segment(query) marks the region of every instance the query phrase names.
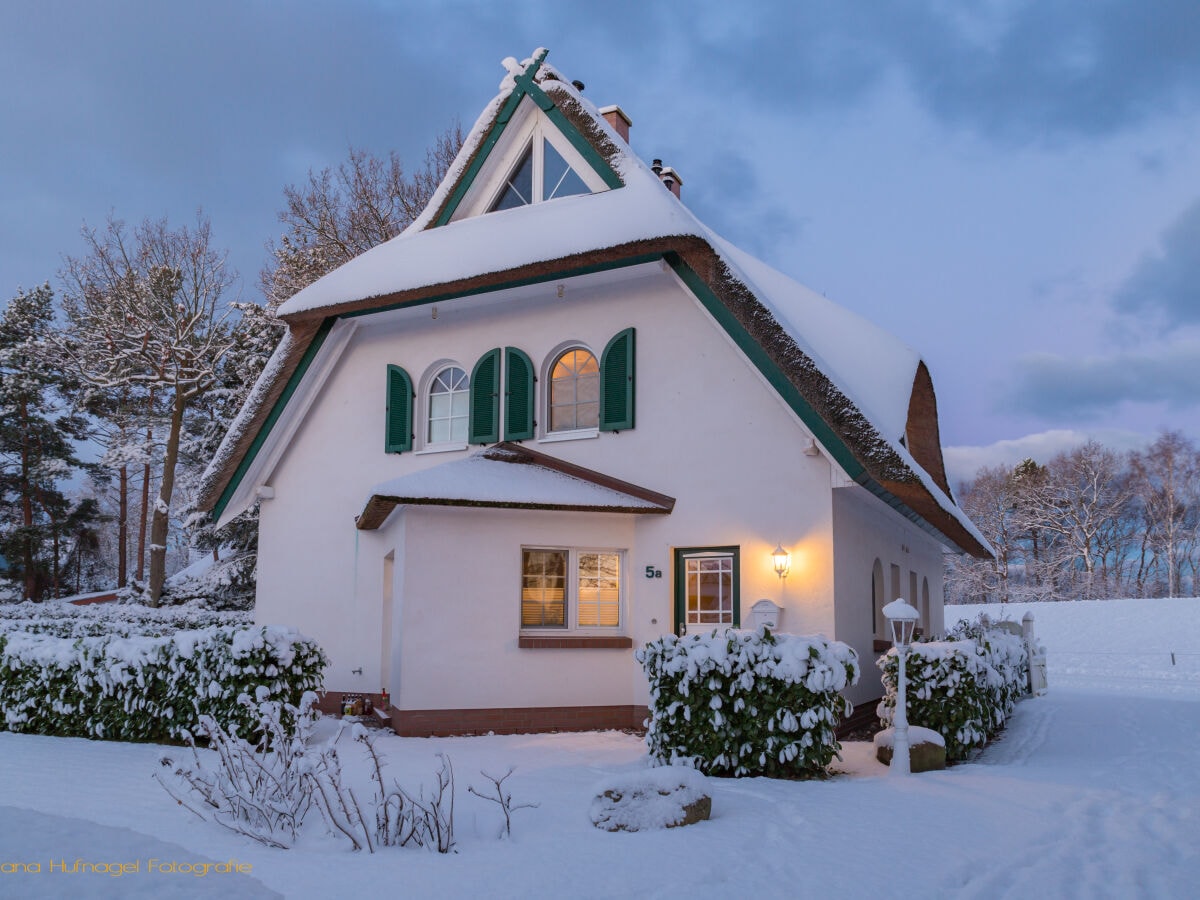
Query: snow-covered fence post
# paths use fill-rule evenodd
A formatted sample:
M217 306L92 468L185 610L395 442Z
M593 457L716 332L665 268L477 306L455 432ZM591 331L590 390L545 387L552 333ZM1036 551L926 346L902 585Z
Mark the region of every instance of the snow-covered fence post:
M1029 691L1035 696L1040 696L1046 693L1048 685L1046 669L1046 658L1045 649L1036 639L1034 627L1034 617L1032 612L1026 612L1022 619L1022 633L1029 658Z

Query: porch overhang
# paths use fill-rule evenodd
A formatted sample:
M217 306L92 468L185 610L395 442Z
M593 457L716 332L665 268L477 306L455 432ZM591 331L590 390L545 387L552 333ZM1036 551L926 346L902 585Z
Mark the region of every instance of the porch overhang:
M505 441L470 456L389 481L374 488L356 522L358 530L377 530L397 506L432 506L543 510L650 515L668 515L674 510L675 498Z

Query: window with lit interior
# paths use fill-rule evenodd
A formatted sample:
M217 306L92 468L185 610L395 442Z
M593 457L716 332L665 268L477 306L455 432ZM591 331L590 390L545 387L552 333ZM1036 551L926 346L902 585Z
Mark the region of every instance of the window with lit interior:
M522 553L521 628L526 629L618 629L621 623L621 553L617 551L581 550L566 548L525 548Z
M561 354L552 365L550 373L549 408L549 432L560 432L596 429L599 423L600 368L596 357L584 348L572 348Z

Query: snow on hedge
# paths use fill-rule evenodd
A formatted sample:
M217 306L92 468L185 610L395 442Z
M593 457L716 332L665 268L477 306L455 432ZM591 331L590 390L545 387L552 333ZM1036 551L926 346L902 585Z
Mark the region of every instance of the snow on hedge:
M857 656L850 646L818 636L774 634L764 627L754 631L726 630L680 638L670 634L646 645L637 655L650 683L650 717L646 739L652 760L659 765L685 765L712 775L774 775L801 776L822 774L841 748L835 737L835 727L852 708L839 692L857 682L860 672Z
M138 604L102 603L79 606L66 603L24 603L0 604L0 632L15 631L50 634L61 637L159 635L169 635L181 630L223 626L248 625L252 620L251 613L244 611L224 612L212 610L200 602L154 608Z
M201 715L209 715L226 727L248 733L255 721L236 700L242 693L297 704L306 690L320 690L327 660L320 647L294 629L280 626L216 625L175 631L173 624L188 621L186 614L169 622L136 610L127 616L50 615L29 620L5 617L0 635L0 730L31 733L142 741L184 740L195 731ZM110 633L94 633L106 624L113 626ZM136 633L141 626L153 633Z
M937 731L945 738L948 760L966 759L974 749L982 748L1004 725L1018 700L1028 692L1029 656L1023 638L982 619L976 622L960 622L950 633L954 640L912 643L906 663L908 722ZM897 655L894 647L876 662L881 669L886 693L876 711L884 724L891 725L896 703Z

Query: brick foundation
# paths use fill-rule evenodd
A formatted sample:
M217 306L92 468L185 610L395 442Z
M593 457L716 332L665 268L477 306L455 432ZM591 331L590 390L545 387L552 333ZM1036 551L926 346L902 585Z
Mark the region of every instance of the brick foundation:
M478 709L390 710L393 729L399 736L420 737L483 734L490 732L500 734L533 733L559 731L576 731L641 729L649 711L644 706L620 705L616 706L508 708Z

